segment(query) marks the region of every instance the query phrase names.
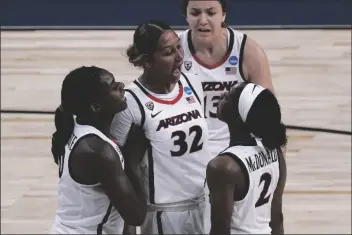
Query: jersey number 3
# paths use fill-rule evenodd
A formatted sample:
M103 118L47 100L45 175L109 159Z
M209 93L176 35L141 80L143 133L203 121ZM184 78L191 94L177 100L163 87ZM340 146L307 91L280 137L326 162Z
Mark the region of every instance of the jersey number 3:
M268 190L271 183L272 178L271 174L267 173L265 173L261 175L260 181L259 185L261 185L264 180L264 186L262 191L259 197L259 198L255 204L255 207L259 207L269 202L269 201L271 194L267 195Z
M178 139L174 140L174 145L179 147L179 151L170 151L172 157L179 157L185 154L188 150L188 145L186 140L187 136L187 134L183 131L176 131L172 133L171 139L177 138ZM195 135L190 148L189 153L197 152L203 148L203 143L199 143L201 139L202 135L202 128L196 125L189 128L189 135L191 135L195 131Z

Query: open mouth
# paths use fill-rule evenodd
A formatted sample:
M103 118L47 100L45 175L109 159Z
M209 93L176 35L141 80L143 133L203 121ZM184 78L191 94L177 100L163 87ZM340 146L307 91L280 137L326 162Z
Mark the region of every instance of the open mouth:
M120 94L121 98L125 100L126 100L125 94L125 90L123 89Z
M181 65L177 66L177 67L173 69L172 74L175 76L179 76L181 73L181 66L183 65Z
M210 32L210 30L208 29L198 29L199 32L206 33Z

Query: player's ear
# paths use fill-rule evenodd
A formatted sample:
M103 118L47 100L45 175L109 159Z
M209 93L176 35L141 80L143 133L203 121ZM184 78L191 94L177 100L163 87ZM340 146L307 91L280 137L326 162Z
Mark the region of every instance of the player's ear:
M149 58L144 58L144 67L149 69L152 68L153 64L153 61Z
M225 12L223 13L222 22L225 22L226 20L226 18L227 14Z
M146 68L150 69L152 66L153 65L149 62L145 62L144 65Z
M96 103L92 103L90 106L91 111L94 113L100 112L101 110L101 109L100 105Z
M153 67L154 62L152 60L148 59L149 60L145 60L144 65L145 68L150 69Z

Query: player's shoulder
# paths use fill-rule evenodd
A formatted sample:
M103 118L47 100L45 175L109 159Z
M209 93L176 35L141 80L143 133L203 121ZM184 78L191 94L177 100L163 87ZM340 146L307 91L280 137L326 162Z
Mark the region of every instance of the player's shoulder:
M233 156L231 156L227 153L223 153L223 154L217 156L208 162L207 167L207 176L211 176L215 177L220 180L228 179L232 179L236 177L241 170L240 166L238 165L236 161L233 160Z
M129 83L125 86L125 90L128 90L134 92L138 89L140 88L136 85L135 81L137 80L133 80L133 81Z
M227 27L227 29L232 31L233 32L235 36L241 36L245 35L245 33L239 30L235 29L231 27Z
M178 38L179 36L182 45L184 45L188 44L187 38L188 36L189 29L182 31L178 33Z
M190 29L186 29L186 30L181 31L177 33L178 35L181 39L185 37L187 37L187 35Z
M198 93L203 92L201 79L200 78L198 74L190 73L188 72L184 73L183 71L183 77L188 80L188 81L194 88L197 92Z
M135 80L130 83L126 85L125 90L125 96L128 102L130 99L135 100L135 98L140 96L140 94L142 91L139 85L136 85L139 83Z
M190 80L193 79L191 80L199 79L199 78L198 74L187 72L182 72L184 77L188 79L189 80Z
M86 135L81 137L81 139L77 145L76 149L76 153L83 154L81 153L88 154L98 154L98 155L102 152L107 151L111 151L111 144L110 144L101 136L97 133L90 133Z
M140 95L141 90L140 89L133 81L125 86L125 96L127 105L127 109L121 112L120 113L122 115L123 115L130 112L132 113L136 112L139 112L141 103L140 105L141 100ZM116 116L120 116L118 112L118 114L116 114Z

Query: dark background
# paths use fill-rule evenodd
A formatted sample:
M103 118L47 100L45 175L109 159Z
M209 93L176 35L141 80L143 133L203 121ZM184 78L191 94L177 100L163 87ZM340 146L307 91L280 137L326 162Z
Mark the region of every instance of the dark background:
M142 21L150 19L157 19L164 20L168 23L179 28L186 28L186 22L181 13L179 0L1 0L0 17L2 28L34 28L38 29L53 28L87 28L91 29L98 28L122 28L124 29L133 28ZM348 27L351 23L352 13L352 0L228 0L229 6L227 20L230 25L240 28L331 28L335 28Z

